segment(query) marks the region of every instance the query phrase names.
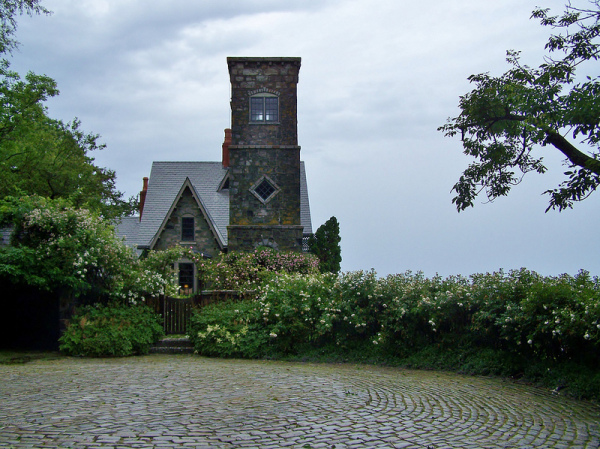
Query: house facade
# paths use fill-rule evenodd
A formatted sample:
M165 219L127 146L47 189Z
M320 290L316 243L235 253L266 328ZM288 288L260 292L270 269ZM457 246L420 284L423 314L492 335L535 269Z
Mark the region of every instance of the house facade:
M303 251L303 243L312 232L308 193L304 163L300 161L300 148L297 136L297 87L301 58L260 58L236 57L227 59L231 85L231 127L225 130L221 162L154 162L149 178L145 178L140 196L140 216L124 218L117 227L117 233L140 252L146 249L159 250L178 245L189 247L208 258L230 249L250 251L262 245L281 250ZM197 290L197 283L194 265L188 260L180 260L177 265L180 287L187 292Z

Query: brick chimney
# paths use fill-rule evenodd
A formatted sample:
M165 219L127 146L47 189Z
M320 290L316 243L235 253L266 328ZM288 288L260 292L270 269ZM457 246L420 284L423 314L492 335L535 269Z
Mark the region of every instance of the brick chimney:
M140 222L142 215L145 201L147 193L148 187L148 177L144 177L143 180L143 188L140 192L139 199L139 204Z
M228 128L228 129L223 130L225 131L225 136L224 141L222 147L222 162L223 168L225 168L229 167L229 147L232 141L232 130Z

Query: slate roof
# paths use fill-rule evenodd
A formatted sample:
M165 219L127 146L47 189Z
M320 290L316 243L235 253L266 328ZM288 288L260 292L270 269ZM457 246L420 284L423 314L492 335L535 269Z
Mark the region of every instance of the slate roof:
M138 236L139 232L140 222L139 216L131 216L122 218L119 223L115 227L116 235L124 240L126 245L131 246L137 249L138 241ZM141 250L138 250L138 255L141 254Z
M300 200L301 224L304 228L303 233L306 235L312 234L312 223L311 219L309 198L307 184L305 166L304 161L300 161Z
M219 240L222 246L227 246L227 227L229 223L229 191L226 189L219 191L219 187L228 171L223 167L221 162L153 162L148 184L148 188L141 221L136 217L126 217L117 226L117 234L126 239L125 243L132 246L151 247L164 220L187 177L193 187L216 231ZM301 161L301 223L304 227L304 234L312 234L312 228L307 185L304 163Z

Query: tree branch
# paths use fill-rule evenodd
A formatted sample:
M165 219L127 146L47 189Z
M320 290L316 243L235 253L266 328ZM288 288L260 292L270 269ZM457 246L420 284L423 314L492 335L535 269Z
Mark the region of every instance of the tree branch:
M546 136L545 142L552 145L560 151L575 165L591 171L600 177L600 160L591 157L579 150L560 134L553 130L545 130Z

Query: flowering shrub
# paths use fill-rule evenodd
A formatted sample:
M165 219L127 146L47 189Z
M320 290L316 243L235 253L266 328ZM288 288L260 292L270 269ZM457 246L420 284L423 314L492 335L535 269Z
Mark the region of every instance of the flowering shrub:
M24 197L17 199L8 198L0 206L1 219L5 223L11 223L14 227L11 246L0 249L0 274L9 277L11 282L33 285L46 290L68 289L79 295L88 295L126 302L141 300L147 295L168 294L177 290L170 265L182 255L182 249L176 248L159 252L151 252L141 259L115 235L113 227L96 214L84 209L74 209L64 200L50 200L38 197Z
M257 323L264 335L269 335L271 347L275 352L286 353L297 353L300 348L325 343L333 338L333 327L338 311L332 301L332 287L335 276L316 274L310 276L294 274L287 274L276 277L264 288L263 293L257 301Z
M533 361L554 366L558 363L576 363L595 372L600 368L600 361L597 356L600 346L600 280L583 271L574 276L545 277L523 269L507 272L476 274L470 277L455 276L426 278L420 273L407 273L378 278L374 271L359 271L333 275L304 275L284 274L272 277L261 289L257 299L245 302L243 306L214 304L208 316L205 308L200 310L193 331L197 350L204 354L248 357L301 354L325 347L331 356L359 350L376 358L387 360L407 359L419 353L428 351L436 358L448 356L454 367L460 367L465 354L475 355L486 365L477 372L516 373L526 371Z
M145 305L130 306L119 305L103 306L84 306L72 318L65 332L59 340L61 352L68 355L97 357L114 356L126 356L136 354L146 354L152 344L162 337L163 333L160 317Z
M231 301L223 303L206 306L192 316L190 327L190 339L199 354L207 356L234 357L256 358L264 355L268 339L258 326L256 302L244 300L235 302Z
M318 272L318 259L313 255L294 252L281 252L268 248L259 248L252 252L232 251L227 253L223 253L212 259L206 259L189 249L185 255L196 264L200 281L205 289L226 290L236 290L240 291L255 290L266 283L271 277L284 273L313 274Z

